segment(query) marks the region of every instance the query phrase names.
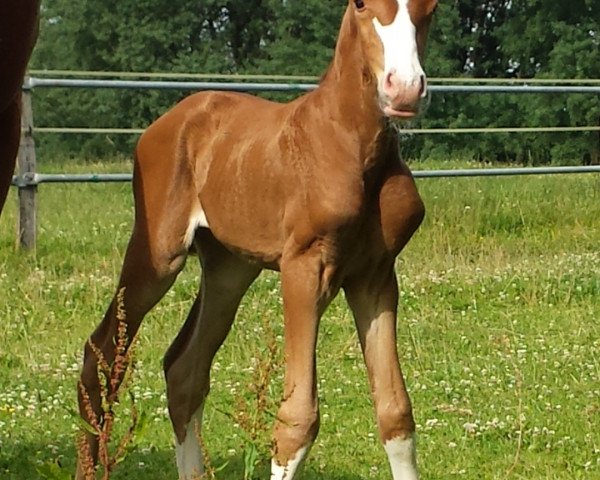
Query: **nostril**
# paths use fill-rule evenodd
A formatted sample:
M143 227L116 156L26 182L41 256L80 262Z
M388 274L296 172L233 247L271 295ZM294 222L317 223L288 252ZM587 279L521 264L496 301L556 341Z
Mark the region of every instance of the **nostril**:
M419 96L421 97L425 97L427 93L427 80L425 76L421 74L420 79L420 85Z
M391 69L387 74L385 77L385 82L384 84L386 89L392 89L394 85L394 83L393 78L396 72L396 70L395 69Z

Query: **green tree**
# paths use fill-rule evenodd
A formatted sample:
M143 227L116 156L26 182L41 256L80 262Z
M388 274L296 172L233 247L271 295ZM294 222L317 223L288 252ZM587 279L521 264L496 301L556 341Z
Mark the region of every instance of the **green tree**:
M596 0L573 0L566 3L547 0L529 0L516 3L511 10L510 21L506 23L501 32L504 39L503 54L513 65L515 76L525 78L583 79L600 77L600 3ZM537 95L524 104L531 123L567 126L600 125L600 100L598 96L582 95ZM532 148L557 162L598 163L598 153L600 146L600 135L597 131L588 133L551 135L532 140Z
M429 76L461 76L515 78L600 78L600 29L598 23L600 16L600 3L596 0L575 0L567 3L548 0L496 1L481 2L462 0L451 2L442 2L432 31L427 68ZM423 126L436 127L563 126L599 125L600 99L590 95L537 94L527 95L447 95L434 95ZM407 153L412 157L443 156L470 157L483 160L541 163L551 161L562 163L598 162L599 133L580 133L554 134L513 134L432 136L414 138L407 146Z
M196 2L185 0L106 0L99 2L92 0L58 0L43 5L41 37L31 64L32 69L66 69L95 71L188 72L232 73L247 70L261 58L263 46L268 40L271 11L266 6L268 0L230 0L226 2L211 0ZM40 125L107 127L144 127L187 93L149 91L99 90L57 90L35 92L36 123ZM66 150L73 154L93 157L118 152L130 152L136 139L117 136L62 135L42 138L42 151Z
M42 33L32 60L31 68L119 71L294 74L321 75L332 57L341 17L346 4L345 0L102 0L55 0L43 3ZM429 77L600 78L600 2L596 0L572 0L568 3L551 0L447 0L441 2L432 28L426 68ZM561 126L596 125L600 124L600 98L587 95L489 95L435 94L421 126L430 127ZM416 136L403 143L406 157L467 157L483 160L529 162L597 162L600 140L598 132L581 134L519 134ZM37 90L34 99L37 125L52 126L145 127L187 92L101 90ZM130 152L135 139L118 136L53 136L42 137L42 155L53 150L87 156Z
M264 55L256 64L255 71L262 73L296 75L321 75L326 69L332 57L342 16L347 5L345 1L335 0L269 0L270 9L273 13L272 22L270 26L270 41L265 44L263 49Z

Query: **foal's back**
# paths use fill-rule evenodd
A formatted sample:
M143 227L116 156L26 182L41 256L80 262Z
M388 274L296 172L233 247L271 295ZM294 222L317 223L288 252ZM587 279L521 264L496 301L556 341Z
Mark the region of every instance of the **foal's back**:
M283 105L247 94L219 92L201 92L185 99L151 125L140 140L138 147L138 176L160 165L161 172L169 172L177 184L184 183L197 199L213 234L224 244L267 264L273 264L279 260L290 233L294 229L295 241L301 244L304 237L313 239L322 230L332 230L331 223L341 223L360 209L362 177L354 162L346 161L350 155L358 155L355 144L344 131L330 121L327 105L315 91ZM180 177L189 177L194 181L188 184Z

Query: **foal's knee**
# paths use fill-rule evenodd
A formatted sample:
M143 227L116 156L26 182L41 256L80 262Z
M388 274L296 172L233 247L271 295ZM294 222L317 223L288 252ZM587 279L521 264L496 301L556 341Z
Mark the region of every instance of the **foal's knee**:
M410 405L401 405L394 403L382 406L377 409L377 419L381 438L384 443L390 440L398 438L404 439L412 435L415 430L415 425L412 412Z

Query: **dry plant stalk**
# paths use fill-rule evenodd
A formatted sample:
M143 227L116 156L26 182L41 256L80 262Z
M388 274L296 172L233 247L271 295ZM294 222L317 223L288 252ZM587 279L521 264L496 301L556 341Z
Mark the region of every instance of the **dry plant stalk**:
M267 316L263 316L262 326L264 333L262 337L265 341L266 347L266 352L258 356L258 361L253 372L252 381L248 389L253 393L254 401L254 406L249 405L247 401L242 397L238 400L236 411L232 417L247 434L252 445L256 447L266 447L262 453L272 455L274 451L274 445L272 437L267 443L262 439L269 434L271 425L267 417L275 417L275 415L269 415L269 403L268 390L273 373L280 367L279 347L275 333Z
M102 472L102 480L109 480L111 473L118 462L125 456L127 447L133 439L139 418L133 394L129 392L131 403L131 424L116 446L112 454L110 448L115 417L114 407L119 403L119 394L128 389L133 374L133 345L135 338L130 342L127 334L126 313L124 301L125 288L121 288L118 292L116 298L116 309L117 329L115 339L115 358L110 366L103 353L91 340L87 342L97 359L97 373L100 390L102 413L99 417L94 411L89 395L81 381L78 383L83 405L89 426L89 431L97 437L99 446L98 453L98 460L99 468ZM86 480L96 480L96 470L85 432L81 432L77 442L77 448Z
M201 434L201 426L196 418L194 421L194 433L202 452L204 464L204 473L194 476L194 480L215 480L216 476L216 470L212 464L207 447Z

